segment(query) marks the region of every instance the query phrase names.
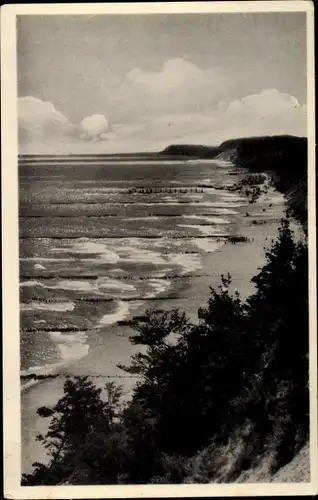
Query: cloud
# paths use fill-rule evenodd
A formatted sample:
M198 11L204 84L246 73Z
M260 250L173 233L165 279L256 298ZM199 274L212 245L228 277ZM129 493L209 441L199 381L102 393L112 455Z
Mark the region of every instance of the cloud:
M166 104L159 109L159 102L165 102L164 95L171 104L170 95L183 84L178 70L172 78L171 73L179 67L183 75L188 74L187 82L200 82L203 78L204 71L183 62L174 60L165 66L158 77L157 73L146 73L139 70L130 72L129 79L140 89L147 89L144 100L139 101L140 112L132 114L131 119L109 126L107 118L102 114L96 114L86 117L79 125L73 125L50 103L46 103L34 98L22 98L19 102L20 134L20 145L31 143L30 150L33 146L30 134L41 149L51 147L52 153L62 150L73 152L79 151L100 152L126 152L159 150L172 143L196 143L216 145L229 138L265 135L288 134L302 136L306 135L306 106L302 106L294 96L281 92L276 89L268 89L228 102L224 99L215 102L214 106L204 106L202 102L198 111L195 107L189 110L185 102L182 110L177 106ZM152 93L153 108L147 113L145 103ZM166 80L169 74L170 88Z
M100 140L109 140L108 131L108 122L104 115L97 114L86 117L80 124L72 124L68 120L61 112L56 109L53 103L30 96L18 98L18 132L20 149L22 148L27 150L44 151L50 150L54 152L60 151L69 146L76 149L80 139L85 139L93 141Z
M207 75L205 74L208 73L182 58L169 60L164 63L160 71L156 72L145 72L139 68L131 70L126 76L127 80L131 81L135 85L141 86L148 92L157 95L159 94L168 95L176 91L180 91L183 86L190 86L203 85Z
M239 101L237 100L231 102L226 111L232 116L245 114L247 115L257 116L260 118L274 116L286 116L286 112L290 116L296 113L300 106L298 100L294 97L286 93L282 93L275 89L266 89L257 94L247 96Z
M156 120L153 132L160 136L169 136L181 142L196 142L212 144L217 144L229 138L268 135L288 134L302 136L306 136L307 109L298 102L296 98L286 93L282 93L275 89L266 89L258 93L247 96L240 100L236 100L226 104L221 102L215 109L204 113L198 113L175 115L167 115Z
M264 135L287 134L305 136L307 133L307 110L306 106L302 106L295 97L286 93L282 93L275 89L265 89L257 94L249 95L238 101L236 100L229 103L225 110L220 110L220 131L228 135L236 132L236 135Z
M117 114L123 119L132 119L136 116L160 116L165 113L198 112L203 109L212 109L216 103L233 84L232 79L227 79L225 73L217 68L210 69L203 69L181 58L167 60L158 71L152 72L146 71L140 68L135 68L127 73L122 83L116 90L113 101Z
M34 126L50 124L64 124L68 122L67 118L63 114L56 110L53 104L49 102L45 102L41 100L31 96L19 98L18 114L21 121Z
M108 138L106 133L109 127L108 122L104 115L98 114L93 115L89 116L82 120L80 124L80 135L81 139L104 140Z
M55 109L54 105L50 102L46 102L31 96L18 98L18 117L19 139L19 143L38 142L43 141L43 142L61 139L65 139L72 136L74 134L76 127L68 122L67 118L62 113Z
M286 93L282 93L275 89L266 89L258 93L247 96L240 100L232 101L228 103L220 102L214 109L199 113L171 113L161 116L144 119L133 125L123 125L119 127L114 127L116 134L116 140L110 142L109 146L115 146L119 151L123 149L133 151L138 149L143 150L159 150L171 143L189 143L217 145L223 141L231 138L268 135L287 134L302 136L306 136L306 107L301 105L296 98Z

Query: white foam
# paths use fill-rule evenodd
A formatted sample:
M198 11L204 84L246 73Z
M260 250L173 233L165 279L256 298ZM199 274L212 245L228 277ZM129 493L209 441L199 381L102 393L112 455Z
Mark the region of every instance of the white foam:
M118 321L121 321L125 319L129 313L129 304L126 302L118 301L117 305L117 309L116 312L104 315L101 319L99 325L100 327L104 326L108 326L114 324Z
M47 285L46 288L51 289L59 289L73 291L85 291L89 292L93 291L97 291L96 285L91 283L87 281L77 281L65 280L59 282L55 285Z
M147 285L151 286L155 290L152 292L150 292L146 294L147 299L148 298L153 298L157 296L159 294L167 290L170 286L170 281L162 279L152 279L147 281Z
M50 331L49 335L53 341L59 342L63 341L65 343L74 343L82 342L87 339L87 332L83 331L80 331L72 333L63 333L59 331Z
M202 234L207 235L211 235L211 236L215 235L215 228L214 228L210 226L197 225L185 224L179 224L178 227L182 227L186 228L195 229L201 232Z
M37 281L33 280L28 280L30 281L22 282L20 283L20 287L28 287L39 286L43 287L43 285Z
M80 359L84 357L88 354L89 350L89 345L85 344L78 344L74 345L74 344L70 345L64 344L58 344L58 347L62 358L64 362L74 361Z
M92 283L88 281L78 281L66 280L60 281L53 285L47 284L45 285L37 281L32 280L27 282L20 283L20 287L27 287L38 286L46 289L74 291L103 293L108 290L111 292L114 291L124 291L133 292L137 289L131 284L127 284L120 280L105 278L99 278L96 283Z
M29 303L21 303L20 306L20 310L23 311L33 311L37 310L50 311L64 312L69 311L73 311L75 306L75 304L71 302L54 302L56 303L51 302L47 303L43 302L31 302Z
M234 165L231 161L227 160L217 159L213 159L213 165L217 166L218 167L225 167L223 168L233 167Z
M42 265L37 263L37 264L34 265L35 270L36 269L43 270L47 269Z
M164 256L160 252L156 252L150 251L146 249L138 248L138 246L124 246L118 250L121 256L120 258L121 262L130 263L143 263L160 264L164 264L165 262Z
M192 241L199 249L204 251L207 252L213 252L219 249L224 245L224 241L221 242L214 239L203 239L199 238L201 239L193 239Z
M39 381L37 380L28 380L27 382L23 383L21 383L21 391L24 391L29 388L33 386L38 384Z
M75 260L77 259L71 258L57 258L39 257L20 257L18 261L25 262L31 261L29 262L35 261L54 262L70 262ZM57 249L50 249L53 251L58 251L59 249L55 248ZM61 251L65 251L67 250L63 250Z
M227 208L225 209L232 208L237 208L241 206L242 204L243 203L239 203L229 200L222 202L224 201L203 202L199 202L194 204L194 206L214 207L219 208Z
M180 274L185 274L199 270L202 266L201 258L200 255L190 254L169 254L167 257L168 263L174 266L179 266L183 268Z
M221 217L213 216L209 216L191 215L184 215L183 217L188 219L199 220L203 220L209 223L214 224L229 224L230 222L229 220L220 218Z
M87 355L89 351L89 345L85 343L87 336L87 332L77 332L69 334L65 334L59 331L50 332L50 336L53 341L57 342L57 346L60 352L62 362L67 362L76 360L81 358Z
M141 217L136 216L137 217L125 217L121 220L128 221L143 221L141 220L149 221L153 221L158 219L161 217L155 216L148 216L144 217L140 216Z
M221 200L233 202L244 201L247 199L234 193L226 192L223 191L221 195L220 196Z
M115 274L113 273L120 274L126 274L126 270L125 272L124 270L120 268L115 268L117 269L112 269L112 273Z
M89 345L85 343L87 336L87 332L77 332L70 334L65 334L58 331L54 331L49 333L51 340L57 343L61 358L61 361L55 363L32 366L25 370L21 370L21 376L25 376L33 373L36 375L47 375L52 374L69 362L73 362L87 355L89 351ZM21 390L23 391L37 384L40 380L29 380L26 382L21 384Z
M133 285L125 283L120 280L113 280L106 278L100 278L98 281L97 285L101 290L106 289L124 291L135 291L135 287Z
M203 191L201 192L182 192L178 194L181 194L183 197L188 198L201 199L205 193ZM213 188L210 188L209 191L207 187L205 190L205 192L209 192L210 191L214 192Z
M61 252L65 252L79 254L94 254L99 255L99 259L105 263L111 263L109 264L118 263L119 257L116 253L112 251L107 248L105 243L100 243L89 240L83 240L77 241L72 243L72 247L64 248L66 247L53 248L52 251Z
M33 280L28 281L20 283L20 287L29 287L36 286L47 289L57 289L73 291L96 291L96 285L90 283L86 281L81 281L63 280L54 285L45 284Z
M238 213L239 212L226 208L216 208L212 211L215 213L222 215L237 215Z
M219 201L209 202L208 201L188 202L178 203L174 201L168 202L170 201L164 202L146 203L135 203L134 206L152 206L156 205L161 206L159 205L178 207L182 206L201 207L206 207L204 208L212 207L229 208L233 208L240 207L243 203L237 203L230 200L226 202ZM112 205L116 205L115 203Z

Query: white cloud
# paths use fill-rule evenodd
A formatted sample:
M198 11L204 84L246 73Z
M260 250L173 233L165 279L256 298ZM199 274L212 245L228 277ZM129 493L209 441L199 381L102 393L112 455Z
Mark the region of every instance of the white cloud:
M18 114L19 140L19 144L36 143L61 140L68 140L76 132L76 127L68 122L67 118L62 113L55 109L53 103L42 101L37 98L30 96L18 98Z
M145 71L140 68L136 68L127 73L125 79L115 92L114 98L116 106L116 112L124 119L134 119L136 115L145 117L150 116L160 116L165 113L198 112L203 109L212 109L224 94L233 84L232 80L227 80L225 74L218 69L203 69L181 58L166 61L159 71L153 72Z
M126 75L127 80L131 81L133 84L141 86L148 92L156 95L161 94L166 95L176 91L180 91L183 86L190 87L198 85L203 85L207 76L206 72L198 67L183 59L172 59L165 62L159 72L146 72L138 68L131 71Z
M294 97L288 94L279 92L275 89L267 89L257 94L248 96L239 101L232 101L227 108L227 112L231 115L242 114L251 114L260 118L272 116L283 116L295 114L300 107L298 100Z
M268 135L285 134L306 136L306 107L300 105L296 98L292 96L273 89L266 89L257 94L247 96L242 99L228 103L222 102L215 106L214 110L209 110L203 113L172 113L157 117L151 117L142 120L138 123L114 128L116 133L116 139L110 142L108 146L112 146L117 150L159 150L171 143L190 143L216 145L230 138Z
M233 101L222 111L220 111L220 130L227 134L233 134L235 130L240 135L272 135L279 134L306 135L306 128L307 112L306 107L301 105L295 97L285 93L282 93L275 89L266 89L257 94L247 96L239 101Z
M178 104L174 106L172 97L179 87L181 94L183 89L181 74L188 77L184 81L183 99L190 91L190 87L203 83L205 72L179 59L167 63L159 74L133 70L128 78L139 90L144 98L138 101L140 112L133 115L130 120L109 127L107 119L103 114L97 114L87 117L78 125L71 125L63 115L50 104L31 97L19 99L20 144L28 144L34 140L42 150L50 146L53 153L66 148L71 152L84 151L126 152L159 150L172 143L197 143L215 145L229 138L281 134L306 135L306 107L301 105L295 97L274 89L265 89L258 93L228 103L224 98L210 107L203 105L202 96L198 96L200 103L199 109L187 107L187 101L183 100L183 108L179 109L181 101L175 98ZM126 105L136 106L136 101L128 99L129 92L125 94ZM196 96L193 92L192 100L196 102ZM151 101L153 108L149 108Z
M67 118L63 114L56 110L53 104L49 102L45 102L41 100L31 96L27 96L25 97L19 98L18 109L19 119L24 123L36 126L40 125L53 124L64 124L68 122Z
M105 134L108 129L108 122L104 115L98 114L94 114L82 120L80 124L80 130L81 138L84 139L102 140L106 138Z

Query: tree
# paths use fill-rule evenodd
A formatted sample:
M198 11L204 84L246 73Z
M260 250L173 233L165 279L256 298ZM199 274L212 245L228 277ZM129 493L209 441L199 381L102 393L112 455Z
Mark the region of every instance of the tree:
M67 377L64 386L64 394L53 408L53 417L50 423L48 431L45 436L40 435L36 438L46 447L50 463L46 466L42 464L35 464L34 474L24 476L23 481L27 484L58 484L62 481L66 481L79 465L82 473L85 469L85 481L89 480L88 476L93 473L94 461L90 461L91 451L96 443L105 442L105 437L110 435L114 428L114 420L120 396L120 390L111 383L106 386L108 396L105 402L101 397L102 389L96 387L88 377L75 376L74 378Z
M175 482L182 481L190 465L190 458L212 441L214 452L208 462L218 461L218 456L229 442L236 444L241 429L250 429L243 439L249 443L236 462L247 468L258 455L272 447L276 455L275 468L280 467L290 460L308 436L309 425L308 356L308 256L306 242L294 240L288 220L283 220L276 240L266 252L266 262L253 281L257 287L254 294L243 302L238 292L230 293L231 276L222 276L219 289L211 289L206 307L201 307L198 312L199 324L192 324L185 314L176 309L170 311L148 310L144 316L132 322L134 334L129 341L140 346L141 352L133 355L130 366L119 365L124 371L140 376L131 400L121 407L121 390L113 382L106 384L106 396L86 377L67 378L63 396L49 413L42 407L40 413L45 417L54 412L47 434L39 437L48 451L49 465L35 464L35 473L24 477L23 484L101 484L163 482ZM217 471L217 465L213 464L212 480Z

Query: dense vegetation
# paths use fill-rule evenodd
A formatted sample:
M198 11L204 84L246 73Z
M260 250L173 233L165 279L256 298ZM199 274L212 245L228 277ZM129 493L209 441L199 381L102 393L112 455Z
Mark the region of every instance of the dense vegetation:
M212 147L201 145L195 145L177 144L175 145L171 145L164 149L161 154L166 156L169 155L173 156L180 155L184 157L196 157L200 158L205 157L212 158L219 153L219 147Z
M179 310L163 311L147 311L146 315L133 321L132 343L140 346L140 352L132 356L131 364L122 369L139 377L131 400L123 405L121 401L121 389L112 383L107 385L104 391L96 387L87 376L66 379L63 396L52 409L53 414L47 434L38 438L47 449L50 461L47 465L36 463L32 474L23 475L23 485L90 484L130 484L234 481L242 471L252 468L263 455L270 454L272 472L289 462L308 438L309 425L308 352L308 278L306 241L295 241L287 219L282 221L277 239L266 252L266 264L254 278L255 292L244 302L237 293L229 294L230 276L223 276L219 290L211 289L207 304L198 311L198 324L192 324L185 314ZM42 407L40 414L47 418L50 414Z
M181 145L170 146L164 150L162 154L190 156L198 158L216 158L231 161L238 167L245 168L252 172L270 172L273 176L275 187L286 195L291 210L294 216L305 226L307 219L307 138L282 135L276 136L244 138L229 140L216 147Z

